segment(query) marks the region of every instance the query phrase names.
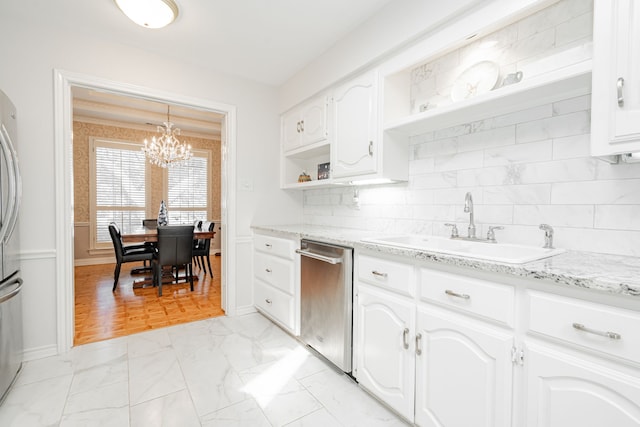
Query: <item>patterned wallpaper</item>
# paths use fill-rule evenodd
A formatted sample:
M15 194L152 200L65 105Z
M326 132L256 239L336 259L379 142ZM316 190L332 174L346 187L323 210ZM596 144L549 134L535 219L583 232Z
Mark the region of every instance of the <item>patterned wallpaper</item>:
M89 144L91 136L129 142L142 142L145 138L149 139L157 133L132 129L74 121L73 135L74 165L74 214L76 223L90 221L89 200ZM209 219L221 219L221 141L190 137L182 135L181 140L190 144L195 149L207 149L211 151L210 185L209 192L211 199L211 210L209 214ZM150 216L155 217L162 198L163 182L163 168L151 166L151 197Z

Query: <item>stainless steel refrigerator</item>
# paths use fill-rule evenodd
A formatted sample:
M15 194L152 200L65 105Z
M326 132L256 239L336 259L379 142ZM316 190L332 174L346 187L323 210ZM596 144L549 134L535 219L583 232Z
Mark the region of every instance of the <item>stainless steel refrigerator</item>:
M21 184L16 151L16 109L8 97L0 89L0 403L4 400L22 365L23 342L22 323L22 309L21 294L22 284L19 255L18 216L21 194Z

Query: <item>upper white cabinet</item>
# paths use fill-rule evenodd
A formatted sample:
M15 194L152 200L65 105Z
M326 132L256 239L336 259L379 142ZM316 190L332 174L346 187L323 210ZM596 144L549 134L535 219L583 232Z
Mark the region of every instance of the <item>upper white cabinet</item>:
M286 152L293 150L306 145L322 141L327 139L329 135L327 118L329 101L327 96L319 96L282 116L281 123L281 129L283 149Z
M640 6L636 0L594 0L594 42L592 92L592 124L591 147L592 155L599 156L635 152L640 151Z
M378 152L377 147L377 73L373 72L359 77L335 89L333 96L333 113L335 129L334 148L332 152L332 172L334 178L349 177L375 172Z
M330 100L328 95L322 95L312 99L284 114L281 119L281 188L305 188L325 186L331 184L329 179L318 179L318 164L329 164L330 158L331 135L330 126ZM309 181L299 182L299 177L307 173Z

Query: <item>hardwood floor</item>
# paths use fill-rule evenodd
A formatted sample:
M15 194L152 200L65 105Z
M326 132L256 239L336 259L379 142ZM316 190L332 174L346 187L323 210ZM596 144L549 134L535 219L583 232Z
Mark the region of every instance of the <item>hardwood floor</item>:
M75 267L75 324L74 345L84 344L177 324L224 315L221 305L221 257L211 255L213 278L194 265L194 274L198 275L199 280L194 283L194 291L190 293L189 284L163 285L163 297L157 297L157 289L153 287L137 289L132 289L133 281L144 277L144 275L131 275L130 270L138 265L134 263L123 264L118 287L112 293L114 264Z

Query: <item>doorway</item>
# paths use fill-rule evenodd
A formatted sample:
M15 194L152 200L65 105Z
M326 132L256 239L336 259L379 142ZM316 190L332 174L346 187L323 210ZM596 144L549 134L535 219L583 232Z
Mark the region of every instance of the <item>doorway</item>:
M55 111L56 217L56 247L57 253L56 264L57 270L56 277L59 313L57 325L58 335L58 352L65 352L73 346L74 326L74 288L73 205L73 133L72 88L79 87L114 94L217 113L223 117L221 125L222 161L221 186L221 220L225 231L222 235L221 244L223 256L221 262L221 281L222 307L228 314L233 315L235 307L227 302L233 301L235 290L229 283L233 283L235 260L233 251L228 250L232 245L235 228L235 177L227 171L235 169L235 117L236 111L234 106L160 91L148 88L130 85L59 70L55 70Z

